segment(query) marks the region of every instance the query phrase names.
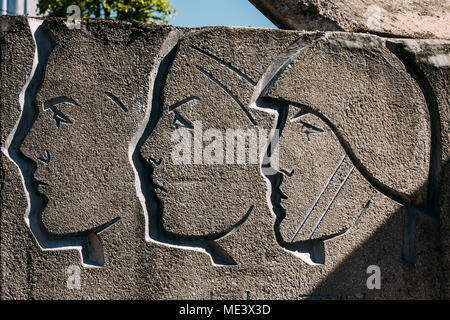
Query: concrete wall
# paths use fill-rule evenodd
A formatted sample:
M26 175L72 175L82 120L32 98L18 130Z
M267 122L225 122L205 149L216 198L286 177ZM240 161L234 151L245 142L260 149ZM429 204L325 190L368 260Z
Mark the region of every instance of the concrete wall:
M1 220L1 299L247 299L284 299L325 298L339 299L448 298L448 241L449 81L449 40L388 39L376 36L341 32L294 32L240 28L179 29L138 23L88 20L72 30L63 19L34 20L21 17L1 17ZM381 287L375 290L370 284L376 284L369 266L379 266Z

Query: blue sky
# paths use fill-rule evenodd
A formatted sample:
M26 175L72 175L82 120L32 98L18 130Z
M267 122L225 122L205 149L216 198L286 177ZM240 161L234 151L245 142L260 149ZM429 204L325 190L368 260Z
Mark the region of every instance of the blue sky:
M177 11L177 15L168 21L174 26L187 27L218 26L218 25L229 26L247 26L263 28L277 28L268 19L247 0L169 0L173 8Z

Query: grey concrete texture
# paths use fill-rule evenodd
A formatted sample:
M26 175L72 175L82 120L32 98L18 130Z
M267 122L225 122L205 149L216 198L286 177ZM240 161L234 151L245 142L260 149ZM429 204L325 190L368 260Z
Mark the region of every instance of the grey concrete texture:
M6 16L0 18L1 60L1 138L0 295L2 299L238 299L429 299L448 298L449 220L449 97L450 41L395 39L341 32L301 32L223 27L195 29L182 29L129 22L82 20L80 29L70 30L63 19L40 20ZM248 135L246 161L226 161L227 131L240 129ZM367 288L367 268L374 264L381 268L381 290ZM200 154L192 153L185 163L177 164L180 142L187 138ZM70 286L74 268L80 272L79 289ZM270 168L265 161L269 141L279 151L270 153ZM256 137L256 159L250 160L253 133Z
M445 0L313 0L248 0L277 26L282 29L293 30L310 30L360 32L367 32L390 37L431 38L450 39L450 2Z

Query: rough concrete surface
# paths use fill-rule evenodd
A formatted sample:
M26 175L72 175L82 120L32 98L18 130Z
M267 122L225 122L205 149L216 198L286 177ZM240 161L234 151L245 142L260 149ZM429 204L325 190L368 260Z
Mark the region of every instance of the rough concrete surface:
M285 0L281 1L275 0L248 0L254 5L277 26L282 29L295 30L311 30L361 32L368 32L381 35L414 38L435 38L450 39L450 1L446 0Z
M79 29L70 29L62 19L39 20L0 16L1 61L1 143L0 290L2 299L351 299L427 299L448 298L449 206L449 40L386 39L378 36L336 32L301 32L221 27L197 29L181 29L136 23L95 20L82 21ZM367 288L367 268L373 264L381 268L381 290ZM232 142L244 139L245 157L241 159Z

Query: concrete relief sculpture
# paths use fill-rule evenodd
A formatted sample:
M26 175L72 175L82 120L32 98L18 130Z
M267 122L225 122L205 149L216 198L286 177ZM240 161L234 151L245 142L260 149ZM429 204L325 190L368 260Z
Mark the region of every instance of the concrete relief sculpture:
M440 108L434 90L408 50L399 42L374 36L332 32L275 32L247 29L178 29L166 27L146 27L145 31L138 25L114 23L104 27L99 23L83 23L81 30L69 30L62 20L27 20L35 47L33 65L17 98L20 111L14 127L2 145L3 154L18 168L28 205L24 213L25 223L42 251L79 250L82 266L115 268L117 261L107 258L121 251L127 236L144 245L127 254L137 259L126 263L145 275L138 263L150 252L170 260L173 268L191 264L212 277L236 270L246 275L266 267L281 275L288 266L299 273L329 271L347 256L336 248L344 237L352 251L363 243L361 234L352 238L359 229L370 230L375 217L403 214L402 235L389 235L403 242L391 246L401 250L383 253L399 264L416 264L418 219L424 218L439 224L442 149ZM291 288L302 287L292 279ZM329 266L328 258L338 256Z
M145 101L148 75L140 78L132 69L132 64L121 64L120 52L110 49L105 63L95 59L88 62L89 52L71 52L72 61L61 61L60 51L68 51L63 44L74 40L44 26L42 20L28 19L35 44L34 62L31 72L19 98L22 113L4 148L9 157L18 167L21 173L28 202L25 221L42 250L65 250L76 249L80 251L83 266L100 267L104 265L104 253L99 234L120 220L120 211L118 203L127 201L123 195L134 185L132 168L122 165L128 161L128 145L133 133L138 130L138 124ZM90 92L86 79L97 78L97 86ZM111 133L111 127L116 127L123 132L123 137ZM118 97L126 97L127 107ZM103 70L99 70L99 61L103 66ZM100 217L105 217L105 221L99 221ZM61 64L64 70L57 70Z

